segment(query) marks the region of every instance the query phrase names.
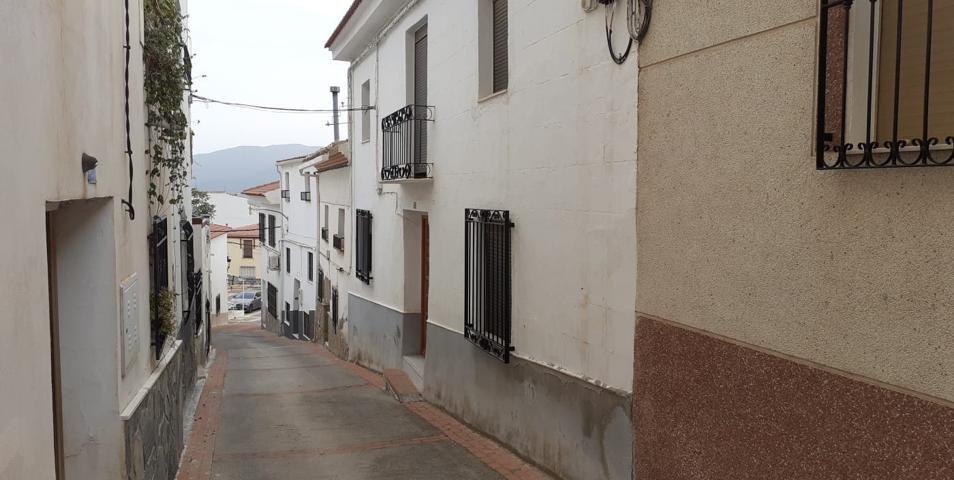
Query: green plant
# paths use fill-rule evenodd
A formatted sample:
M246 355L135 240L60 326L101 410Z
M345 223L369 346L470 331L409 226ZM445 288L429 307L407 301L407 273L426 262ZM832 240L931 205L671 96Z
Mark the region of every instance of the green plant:
M193 217L198 217L207 216L211 218L215 216L215 205L212 204L209 199L209 193L197 189L193 187L192 190Z
M157 292L152 293L150 300L151 302L151 317L153 328L164 336L168 336L174 334L176 330L175 313L175 303L176 297L175 293L167 289L164 289Z
M183 21L178 0L145 0L144 5L144 38L143 57L145 72L144 86L147 110L147 123L151 144L147 154L151 157L149 199L161 205L167 203L174 205L182 202L183 190L190 180L185 155L189 119L183 110L184 95L191 87L191 64L183 38Z

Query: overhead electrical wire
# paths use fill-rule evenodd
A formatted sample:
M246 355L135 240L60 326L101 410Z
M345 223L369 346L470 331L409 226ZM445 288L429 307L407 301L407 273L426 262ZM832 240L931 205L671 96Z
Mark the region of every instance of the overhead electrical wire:
M268 111L282 113L316 113L327 114L334 113L335 109L316 109L302 108L280 107L268 106L244 103L219 100L210 98L195 94L192 94L192 98L198 102L216 104L241 108L245 108L262 111ZM338 112L362 111L375 109L373 105L368 107L346 108L337 109Z

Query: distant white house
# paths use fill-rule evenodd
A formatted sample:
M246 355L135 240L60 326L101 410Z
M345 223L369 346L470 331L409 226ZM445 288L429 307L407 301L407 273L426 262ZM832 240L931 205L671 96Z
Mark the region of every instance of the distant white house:
M278 180L244 189L241 194L250 204L259 226L259 242L263 249L259 257L259 273L262 283L262 298L261 319L262 327L276 333L281 333L281 313L283 309L281 302L282 281L281 272L282 259L280 250L283 236L283 229L286 223L284 215L281 210L281 185Z
M209 196L209 202L215 206L215 212L212 218L213 222L220 225L227 225L234 228L235 227L256 223L257 219L250 209L251 205L247 197L225 192L208 192Z

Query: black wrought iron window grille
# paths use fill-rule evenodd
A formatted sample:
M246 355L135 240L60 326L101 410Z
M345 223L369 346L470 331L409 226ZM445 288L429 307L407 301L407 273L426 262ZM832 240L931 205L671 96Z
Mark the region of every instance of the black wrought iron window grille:
M278 310L277 308L278 304L277 300L278 296L277 287L270 283L267 283L267 307L266 305L267 311L273 318L278 319Z
M334 248L340 251L344 250L344 235L334 234L332 240L333 249Z
M467 339L488 353L506 363L510 361L510 352L514 350L511 342L512 338L511 255L512 249L511 230L514 225L511 221L509 211L496 210L465 209L465 294L464 331Z
M328 234L329 232L328 227L322 227L321 230L321 236L322 240L327 241L328 241Z
M309 281L314 281L314 256L313 252L307 252L307 266L308 270L307 277Z
M259 242L264 245L266 242L266 228L267 230L266 221L266 215L263 213L259 213L258 234Z
M290 190L286 189L282 189L284 190L281 190L281 198L285 199L286 201L290 201L291 196L290 194Z
M276 247L276 217L273 215L268 215L268 244L272 247Z
M151 275L151 297L151 333L152 345L155 349L155 357L158 361L162 354L161 350L166 338L162 328L160 316L160 303L157 298L163 291L168 289L169 285L168 271L169 273L168 243L169 235L167 218L153 217L152 232L149 236L150 243Z
M316 287L317 295L317 300L319 304L324 303L325 300L324 295L324 281L325 279L323 270L319 267L317 275L317 289Z
M358 279L367 284L369 284L372 278L371 274L372 264L372 215L370 211L358 209L356 211L356 249L355 253L356 257L356 275Z
M331 318L333 329L336 333L338 329L338 322L339 296L337 287L333 287L331 294Z
M432 178L432 163L428 162L427 136L428 132L428 123L434 121L434 107L423 105L408 105L383 118L381 122L382 130L382 156L381 179L385 181L391 181Z
M819 170L838 169L954 166L954 70L950 66L954 60L954 0L823 0L821 8L820 21L817 116L816 123L816 166Z
M300 192L300 197L302 201L310 202L311 200L311 192L309 191L302 191L304 192Z

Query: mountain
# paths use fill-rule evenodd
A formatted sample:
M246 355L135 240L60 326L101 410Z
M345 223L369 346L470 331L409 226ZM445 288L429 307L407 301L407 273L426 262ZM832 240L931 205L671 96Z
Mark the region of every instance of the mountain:
M277 180L278 176L275 165L275 161L315 152L319 147L308 146L297 144L286 145L256 146L240 146L208 153L194 155L194 165L193 172L196 188L203 191L221 191L238 193L249 187Z

